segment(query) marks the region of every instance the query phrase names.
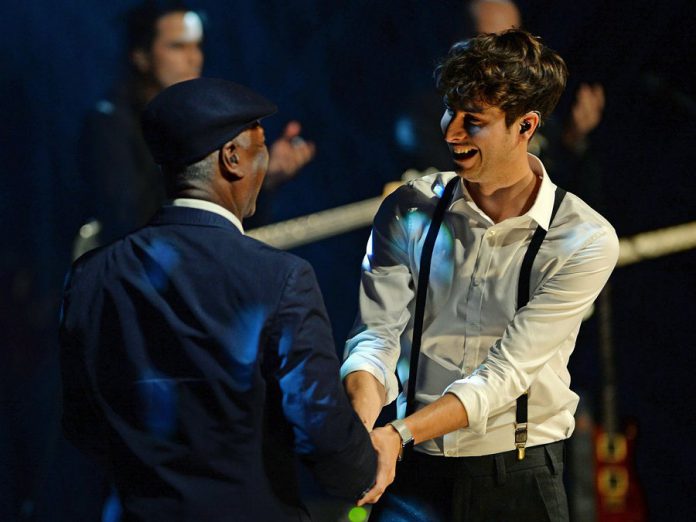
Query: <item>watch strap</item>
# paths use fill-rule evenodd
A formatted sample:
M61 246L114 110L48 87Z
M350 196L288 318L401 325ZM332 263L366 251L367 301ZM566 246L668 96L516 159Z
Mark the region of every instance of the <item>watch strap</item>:
M403 457L404 450L409 449L413 446L414 442L414 438L411 432L408 428L404 420L400 419L396 419L389 423L395 430L401 438L401 449L399 453L398 460L401 461Z

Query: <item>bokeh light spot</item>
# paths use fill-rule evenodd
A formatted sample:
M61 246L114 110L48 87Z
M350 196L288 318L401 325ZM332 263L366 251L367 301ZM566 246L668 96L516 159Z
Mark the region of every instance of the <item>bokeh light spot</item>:
M348 517L351 522L363 522L367 520L368 513L366 509L362 507L356 507L358 506L352 508L349 512Z

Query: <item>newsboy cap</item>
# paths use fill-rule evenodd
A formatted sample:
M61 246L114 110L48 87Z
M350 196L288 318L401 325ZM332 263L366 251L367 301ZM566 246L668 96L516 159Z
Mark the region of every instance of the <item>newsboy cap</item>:
M246 87L226 80L202 77L177 83L165 89L149 102L143 113L141 122L145 139L156 163L168 165L188 165L200 160L254 124L260 119L276 112L277 107L265 98Z

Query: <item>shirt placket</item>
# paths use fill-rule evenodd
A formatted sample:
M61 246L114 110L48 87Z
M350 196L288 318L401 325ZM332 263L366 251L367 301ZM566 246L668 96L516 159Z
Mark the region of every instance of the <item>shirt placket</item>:
M466 312L466 319L464 329L465 334L462 341L462 348L464 352L462 376L470 375L478 365L481 340L481 331L482 311L486 286L489 278L488 276L497 236L499 232L494 225L484 230L476 244L476 252L471 254L476 256L464 305ZM463 442L463 433L461 429L444 435L443 443L446 456L453 456L457 454L457 449Z

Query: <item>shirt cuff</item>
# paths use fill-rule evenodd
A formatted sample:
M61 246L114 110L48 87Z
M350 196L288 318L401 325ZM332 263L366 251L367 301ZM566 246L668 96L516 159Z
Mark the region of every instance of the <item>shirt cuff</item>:
M388 373L382 368L377 366L373 363L359 356L351 355L344 362L340 369L340 377L342 381L349 374L358 371L366 371L372 375L385 387L386 397L386 401L383 406L391 403L398 397L398 383L395 373Z
M487 398L482 390L478 389L473 381L477 377L470 377L464 380L460 380L456 381L446 388L444 393L450 393L456 396L462 403L466 411L469 423L468 428L477 435L482 436L486 435L487 424L489 413L489 404Z

